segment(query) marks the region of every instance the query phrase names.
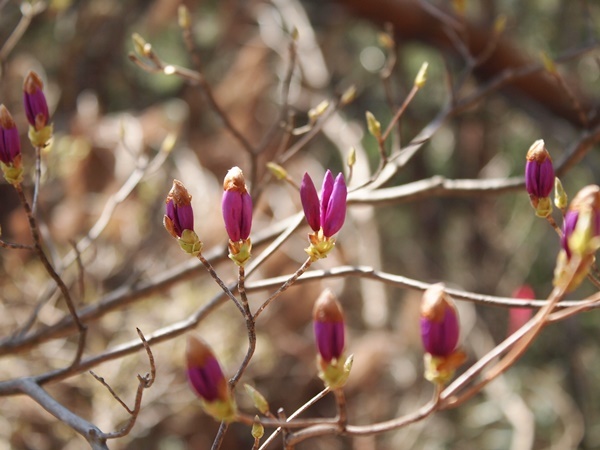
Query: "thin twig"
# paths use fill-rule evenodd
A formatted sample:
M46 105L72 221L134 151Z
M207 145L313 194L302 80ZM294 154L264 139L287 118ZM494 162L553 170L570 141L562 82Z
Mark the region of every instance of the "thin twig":
M46 7L46 3L43 1L38 1L33 3L23 2L21 5L22 16L19 22L0 50L0 63L3 63L27 30L34 17L44 11Z
M286 291L289 287L293 285L298 278L310 267L313 261L311 257L309 257L296 272L289 277L266 301L260 306L254 315L255 322L258 317L265 309L273 301L281 294Z
M36 221L21 185L17 184L15 188L29 221L30 229L34 243L35 250L47 273L55 282L59 288L63 296L70 315L77 327L79 334L78 345L75 356L71 364L72 368L80 362L83 352L85 344L87 332L87 328L80 320L74 303L71 297L69 290L62 279L54 269L47 257L42 247L38 226Z

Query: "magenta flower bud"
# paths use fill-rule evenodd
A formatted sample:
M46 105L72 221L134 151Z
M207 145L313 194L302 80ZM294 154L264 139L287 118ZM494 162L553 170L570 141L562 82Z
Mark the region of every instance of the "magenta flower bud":
M194 223L193 210L191 204L191 196L188 192L183 184L179 180L174 180L172 188L166 199L166 212L163 223L168 232L175 238L181 238L184 230L189 230L193 231Z
M345 340L344 318L341 306L331 291L326 289L317 300L314 306L313 313L313 324L317 347L323 361L330 362L334 359L337 360L342 356L344 350Z
M251 197L246 187L244 175L239 167L234 167L228 171L224 181L224 192L222 200L222 210L226 231L231 241L235 242L248 239L251 230L252 222L252 210L253 206Z
M0 161L8 166L20 167L21 161L21 150L19 133L15 123L9 111L4 105L0 105Z
M321 193L321 199L318 198L314 184L309 176L306 172L303 178L300 190L301 199L306 219L313 231L318 232L321 228L324 236L328 238L337 233L341 228L345 220L346 212L346 206L347 190L344 178L340 172L334 181L331 171L328 170L324 178Z
M544 140L537 140L532 145L528 151L526 157L526 168L525 173L526 189L532 199L536 199L549 197L554 186L554 181L555 175L552 160L544 144Z
M318 232L320 228L320 204L317 192L311 177L306 172L303 177L300 189L301 202L304 210L305 216L309 225L313 231Z
M39 76L34 72L30 71L25 78L23 86L24 96L24 105L27 118L31 126L35 128L35 130L40 130L47 126L49 119L49 114L48 107L45 96L43 92L43 83Z
M230 397L229 387L217 360L209 346L202 339L192 335L188 337L186 351L187 373L188 380L192 388L201 398L207 402L213 402L217 400L228 401Z
M421 309L421 335L423 344L426 351L435 357L447 357L455 352L458 342L460 329L457 311L453 301L445 292L443 284L440 283L432 286L425 291L422 298Z
M573 199L565 216L563 227L563 235L561 239L561 244L566 253L567 259L571 258L573 252L577 253L583 256L587 253L594 253L595 249L587 251L591 240L600 236L600 188L596 185L590 185L581 189ZM582 215L586 217L589 223L578 226L579 220ZM575 232L579 229L579 233Z

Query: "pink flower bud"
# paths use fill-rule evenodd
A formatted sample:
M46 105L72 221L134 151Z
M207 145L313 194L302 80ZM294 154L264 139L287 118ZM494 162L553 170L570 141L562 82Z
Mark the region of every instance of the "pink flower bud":
M347 189L343 175L339 173L335 180L328 169L324 178L321 193L321 198L318 197L313 181L307 173L304 175L300 189L301 199L306 219L313 231L318 232L321 228L324 236L328 238L337 233L341 228L345 220L346 212L346 207Z
M458 342L460 329L457 311L453 301L445 292L443 284L440 283L432 286L425 291L422 298L421 309L421 331L422 341L426 351L430 354L437 357L446 357L452 354L456 349Z
M164 217L164 226L171 235L176 238L181 238L184 230L193 230L194 224L193 210L191 204L191 196L188 192L183 184L179 180L174 180L172 188L166 199L166 213Z
M23 86L24 96L24 105L27 118L31 126L38 130L42 129L49 123L49 114L48 107L45 96L43 92L43 83L39 76L34 72L30 71L25 78Z
M222 200L222 211L226 230L231 241L235 242L248 239L251 230L252 222L252 200L245 183L244 175L239 167L234 167L228 171L224 181L224 192Z
M313 310L313 324L317 347L322 359L327 362L340 358L344 351L345 339L344 318L341 306L331 291L327 289L320 295L315 304Z
M532 199L536 199L548 197L551 193L554 186L554 181L555 175L552 160L544 144L544 140L537 140L532 145L528 151L526 157L526 172L525 177L526 185L526 189Z
M230 397L230 393L227 381L224 376L220 366L210 347L202 340L196 336L190 335L187 340L186 356L187 370L187 376L190 384L193 389L201 398L207 402L212 402L219 400L226 402Z
M0 105L0 161L8 166L20 166L21 160L21 150L19 133L15 123L9 111L4 105Z

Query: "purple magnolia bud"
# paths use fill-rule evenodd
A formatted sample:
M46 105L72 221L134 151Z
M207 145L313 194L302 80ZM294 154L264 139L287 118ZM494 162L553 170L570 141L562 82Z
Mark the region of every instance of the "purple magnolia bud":
M224 376L220 366L212 351L206 343L198 337L191 335L187 340L186 356L187 368L187 376L190 384L193 389L201 398L207 402L212 402L219 400L226 402L230 399L230 393L227 381Z
M252 222L252 200L245 183L244 175L239 167L234 167L228 171L224 181L224 192L222 200L222 211L226 230L229 236L230 240L235 242L248 239L251 230Z
M555 175L552 160L544 144L544 141L540 139L534 142L529 149L526 156L526 169L525 173L526 189L532 201L549 196L554 186L554 181Z
M19 134L15 123L9 111L4 105L0 105L0 160L7 166L20 166L21 160L21 150Z
M588 253L594 253L595 249L594 244L590 242L593 238L600 236L600 187L596 185L588 185L580 190L573 199L565 216L563 227L563 235L561 240L561 244L569 260L574 252L584 257ZM586 218L584 222L580 222L582 217Z
M422 298L421 309L421 332L422 340L425 350L430 354L437 357L446 357L451 355L456 349L458 343L460 327L456 308L452 300L446 293L444 289L444 285L440 283L432 286L425 291Z
M310 177L306 172L303 178L300 190L301 200L306 218L313 231L317 232L322 228L324 237L328 238L337 233L341 228L345 220L347 190L344 178L340 172L334 181L331 171L327 170L322 187L320 200L318 198L314 184Z
M317 232L320 228L320 205L319 200L315 186L310 176L306 173L305 173L302 180L300 191L301 201L307 222L313 231Z
M327 197L322 198L322 204L326 203L326 207L321 209L322 213L321 220L324 236L329 237L337 233L341 228L345 220L346 212L346 207L347 189L343 175L340 172L333 183L331 194ZM323 216L323 210L325 210L325 214Z
M27 118L31 126L38 130L42 129L49 123L49 114L48 107L45 96L43 92L43 83L39 76L34 72L30 71L25 78L23 86L24 96L24 105Z
M166 229L174 238L181 238L183 231L187 229L193 231L194 223L193 210L191 204L191 196L188 192L183 184L178 180L174 180L172 188L166 199L166 213L163 222Z
M344 318L341 306L331 291L327 289L318 297L313 309L313 324L317 347L322 359L327 362L340 358L343 352L345 341Z

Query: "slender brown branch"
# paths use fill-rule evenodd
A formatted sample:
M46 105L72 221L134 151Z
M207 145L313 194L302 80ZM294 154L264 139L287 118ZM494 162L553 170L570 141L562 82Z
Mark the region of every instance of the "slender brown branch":
M48 259L42 247L39 231L35 217L33 215L32 211L21 185L17 184L15 188L28 218L30 229L34 243L35 250L47 273L55 282L59 288L62 294L69 312L78 330L79 334L78 345L75 356L71 365L73 367L77 365L80 361L82 356L85 344L87 332L87 327L81 321L79 317L74 303L72 299L68 288L60 276L54 269L51 263Z
M281 294L286 291L289 287L293 285L298 278L310 267L313 261L312 258L309 257L296 272L289 277L266 301L260 306L254 315L255 322L259 315L263 312L265 308Z
M32 21L35 16L41 13L45 10L47 5L43 0L31 3L27 2L23 2L21 6L22 17L17 25L0 50L0 63L3 63L27 30Z

